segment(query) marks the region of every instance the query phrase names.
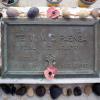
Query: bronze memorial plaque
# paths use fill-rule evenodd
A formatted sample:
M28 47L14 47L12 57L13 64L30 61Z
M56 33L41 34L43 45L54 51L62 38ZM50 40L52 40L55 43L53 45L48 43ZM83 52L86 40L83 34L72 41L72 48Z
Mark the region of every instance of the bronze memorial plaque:
M2 76L5 77L31 77L35 78L36 76L40 77L43 76L43 71L47 68L48 64L47 60L51 58L55 62L55 66L57 67L59 71L57 77L74 77L75 75L78 77L85 76L83 77L94 76L99 76L99 70L100 56L99 52L100 46L100 34L99 30L100 30L99 20L89 19L85 20L85 21L78 19L67 20L61 19L56 20L44 19L38 19L38 18L34 20L22 19L11 20L9 19L4 19L4 24L2 24L2 57L3 65Z

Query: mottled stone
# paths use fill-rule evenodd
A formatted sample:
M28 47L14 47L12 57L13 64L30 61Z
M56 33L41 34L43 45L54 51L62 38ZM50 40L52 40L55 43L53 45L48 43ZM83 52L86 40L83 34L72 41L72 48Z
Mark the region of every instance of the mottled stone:
M39 9L37 7L34 7L30 8L27 14L27 15L29 18L33 18L37 16L39 13Z
M59 97L63 92L62 88L58 87L60 86L54 85L50 87L50 94L52 99L55 99Z
M73 89L69 88L67 90L67 96L71 96L72 94L72 90Z
M6 12L7 16L10 17L16 17L20 14L19 13L16 9L12 8L8 8Z
M62 11L63 16L66 20L66 18L70 18L70 10L69 12L67 8L64 8Z
M24 86L20 87L20 88L16 90L16 95L22 96L26 94L27 92L27 88Z
M36 95L39 97L43 97L45 95L46 91L45 87L43 86L38 86L35 90Z
M27 91L27 96L31 97L34 96L34 92L32 87L29 87Z
M86 18L90 16L90 11L86 10L81 10L76 14L80 17L78 18Z
M100 96L100 83L95 83L94 85L93 83L92 89L95 95L96 94L98 96Z
M81 96L82 95L82 91L80 87L75 87L73 91L74 95L77 96Z
M11 94L11 89L9 85L3 84L1 86L2 91L6 94Z
M92 93L92 89L91 85L86 85L84 88L84 93L88 96Z
M96 18L99 17L100 17L100 9L93 9L91 12L92 17Z

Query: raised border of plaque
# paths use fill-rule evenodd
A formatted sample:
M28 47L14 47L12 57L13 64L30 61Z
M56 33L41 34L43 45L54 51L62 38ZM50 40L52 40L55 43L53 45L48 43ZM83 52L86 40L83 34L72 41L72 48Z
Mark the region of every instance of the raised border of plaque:
M47 65L48 67L46 60L51 59L51 61L55 61L56 62L55 66L57 66L59 71L56 77L57 78L72 78L76 77L80 78L85 77L83 78L94 77L99 77L100 69L100 40L100 21L96 19L68 19L70 20L60 19L56 20L48 19L37 18L33 20L34 19L10 19L4 18L1 26L2 28L2 69L1 74L3 78L9 77L14 78L40 78L45 76L43 76L43 72L45 69ZM33 66L38 66L35 68L31 67ZM34 56L31 55L33 54Z

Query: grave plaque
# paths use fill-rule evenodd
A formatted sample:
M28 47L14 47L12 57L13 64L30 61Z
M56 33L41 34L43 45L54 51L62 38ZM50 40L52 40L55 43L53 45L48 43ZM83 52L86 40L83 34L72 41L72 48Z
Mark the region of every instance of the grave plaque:
M100 62L100 31L99 33L100 27L99 20L89 19L84 20L76 19L67 20L61 19L56 20L46 19L42 19L38 18L33 20L25 19L3 19L4 24L2 24L2 64L3 62L2 71L2 77L29 77L35 78L43 76L43 71L47 68L48 64L47 60L56 62L55 63L56 68L57 67L59 71L57 77L72 77L76 76L78 77L99 76L99 72L100 66L99 68Z

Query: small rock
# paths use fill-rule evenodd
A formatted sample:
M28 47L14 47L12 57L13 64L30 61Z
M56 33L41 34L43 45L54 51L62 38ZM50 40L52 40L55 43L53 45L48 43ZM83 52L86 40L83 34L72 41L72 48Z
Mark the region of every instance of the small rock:
M93 9L91 12L91 16L95 18L100 17L100 9Z
M84 92L88 97L92 92L92 87L90 85L86 85L84 88Z
M9 85L3 84L1 86L2 91L6 94L11 94L11 89Z
M27 96L31 97L34 96L34 92L32 87L29 87L27 91Z
M46 91L45 87L43 86L38 86L35 90L37 96L42 97L45 95Z
M69 88L67 90L67 96L71 96L72 94L72 90L73 89Z
M16 9L12 8L8 8L6 12L7 16L13 18L17 17L19 14L19 13Z
M81 10L77 13L80 19L81 18L86 18L90 15L90 11L85 10Z
M39 13L39 9L37 7L34 7L30 8L27 14L27 15L29 18L33 18L37 16Z
M74 95L77 96L81 96L82 92L81 88L79 87L75 87L73 91Z
M62 88L58 87L60 86L54 85L50 87L50 94L52 99L56 99L57 98L63 93Z
M16 95L22 96L26 94L27 92L27 88L24 86L20 87L20 88L16 90Z
M67 19L65 18L70 18L70 11L66 10L68 9L63 9L62 12L64 18Z
M94 85L93 83L92 89L95 95L96 94L98 96L100 96L100 83L95 83Z

